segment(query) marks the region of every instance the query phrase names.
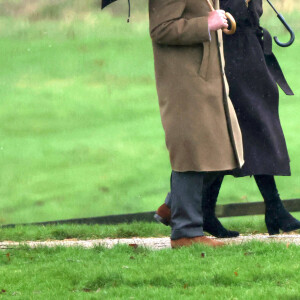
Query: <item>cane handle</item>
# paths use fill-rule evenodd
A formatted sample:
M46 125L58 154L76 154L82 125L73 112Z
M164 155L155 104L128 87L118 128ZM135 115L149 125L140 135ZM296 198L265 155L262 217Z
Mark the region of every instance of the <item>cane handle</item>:
M230 30L225 28L221 30L225 33L225 34L230 35L234 34L236 31L236 22L234 18L230 13L226 12L225 15L230 22L231 24L231 28ZM215 10L213 6L210 1L211 0L206 0L207 3L210 8L211 11L213 11ZM245 0L249 2L252 0Z
M236 31L236 22L234 18L230 13L226 12L225 15L230 22L231 26L230 30L225 28L221 30L225 33L225 34L230 35L234 34Z

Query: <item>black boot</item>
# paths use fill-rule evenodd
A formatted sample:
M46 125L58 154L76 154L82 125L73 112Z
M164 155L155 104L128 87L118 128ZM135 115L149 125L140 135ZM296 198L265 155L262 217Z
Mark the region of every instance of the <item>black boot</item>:
M220 221L218 219L215 214L215 209L218 196L219 192L224 176L222 175L214 178L210 175L208 175L204 182L205 186L205 190L204 190L202 203L204 222L203 226L203 230L216 237L221 238L230 238L239 236L239 232L235 231L231 231L224 228Z
M279 234L280 229L285 232L293 231L299 229L300 229L300 222L296 219L287 211L283 205L277 190L275 181L273 176L267 175L256 175L255 179L259 189L264 199L266 207L265 214L265 221L268 231L270 235Z

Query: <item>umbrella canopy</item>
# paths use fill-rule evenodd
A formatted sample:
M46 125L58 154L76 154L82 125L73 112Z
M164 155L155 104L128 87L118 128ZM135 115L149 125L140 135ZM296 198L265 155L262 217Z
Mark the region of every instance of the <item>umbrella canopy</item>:
M116 1L117 0L102 0L102 3L101 8L103 9L104 8L110 4Z

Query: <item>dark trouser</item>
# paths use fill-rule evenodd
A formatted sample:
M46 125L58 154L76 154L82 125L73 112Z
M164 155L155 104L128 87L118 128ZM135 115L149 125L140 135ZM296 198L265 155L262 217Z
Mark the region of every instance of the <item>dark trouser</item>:
M171 193L168 194L165 201L166 205L171 209L171 226L172 228L171 239L174 240L185 237L190 237L203 236L203 219L202 204L203 194L206 188L212 184L221 173L188 172L180 172L172 171L171 180Z
M217 199L224 177L221 173L198 173L204 175L202 187L202 195L201 199L202 207L202 212L201 218L203 218L203 212L208 218L210 215L214 215L215 206ZM254 175L255 180L258 187L264 199L267 209L282 203L279 196L275 181L274 176L270 175ZM171 193L168 193L164 203L171 209L172 205L172 200ZM200 202L195 198L194 199L198 206ZM192 182L189 182L188 185L192 185ZM197 212L191 212L191 214L195 214Z

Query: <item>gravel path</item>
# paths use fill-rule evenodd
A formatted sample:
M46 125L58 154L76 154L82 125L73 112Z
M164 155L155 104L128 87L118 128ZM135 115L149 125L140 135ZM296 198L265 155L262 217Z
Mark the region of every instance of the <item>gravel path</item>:
M118 244L127 244L133 247L141 246L146 247L157 250L166 248L170 248L170 240L168 236L163 238L128 238L112 239L108 238L104 239L88 240L81 240L73 239L59 240L37 241L16 242L12 241L6 241L0 242L0 249L5 249L21 245L27 245L31 247L51 247L60 246L71 247L78 246L86 248L90 248L101 245L110 248ZM286 245L293 244L300 245L300 234L282 234L274 236L270 236L266 234L259 234L243 236L243 235L236 238L226 239L219 239L228 244L239 244L247 242L254 240L265 242L282 242L288 244ZM215 237L209 237L213 239Z

